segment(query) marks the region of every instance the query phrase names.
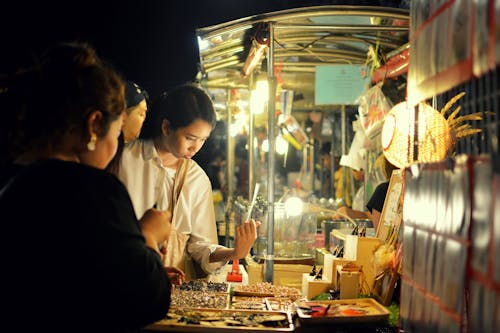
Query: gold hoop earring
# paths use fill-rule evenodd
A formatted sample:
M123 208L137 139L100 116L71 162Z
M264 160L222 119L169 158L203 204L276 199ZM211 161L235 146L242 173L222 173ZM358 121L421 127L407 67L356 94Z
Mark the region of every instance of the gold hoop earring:
M90 151L94 151L96 148L96 144L97 138L96 134L92 134L90 140L87 144L87 149Z

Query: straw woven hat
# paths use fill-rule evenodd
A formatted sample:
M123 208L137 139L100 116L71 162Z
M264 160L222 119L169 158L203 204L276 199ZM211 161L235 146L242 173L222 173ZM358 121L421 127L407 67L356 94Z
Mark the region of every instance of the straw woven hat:
M414 112L414 108L408 106L405 101L394 106L386 116L382 130L382 144L383 152L388 161L399 168L403 168L417 162L421 163L434 162L444 160L454 145L454 136L448 123L443 115L432 107L424 103L420 103L416 106L418 112Z

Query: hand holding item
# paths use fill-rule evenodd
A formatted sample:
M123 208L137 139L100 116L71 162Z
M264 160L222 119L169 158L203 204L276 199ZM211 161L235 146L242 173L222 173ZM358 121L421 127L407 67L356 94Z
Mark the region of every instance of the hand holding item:
M349 216L349 208L345 206L341 206L343 207L339 207L336 211L336 214L332 217L335 219L341 219L345 217L345 215Z
M234 259L240 259L245 258L253 244L257 238L257 228L261 223L252 219L250 219L241 225L236 228L235 238L234 255Z
M152 248L162 255L159 244L166 242L169 236L171 227L171 215L170 211L161 211L154 208L147 210L143 216L140 220L141 229L146 241L146 245Z
M335 214L333 216L334 219L365 219L370 218L370 216L369 212L358 211L353 209L346 206L342 206L337 209Z
M175 267L169 266L168 266L164 268L172 284L179 285L180 285L184 282L185 278L185 274L182 270Z

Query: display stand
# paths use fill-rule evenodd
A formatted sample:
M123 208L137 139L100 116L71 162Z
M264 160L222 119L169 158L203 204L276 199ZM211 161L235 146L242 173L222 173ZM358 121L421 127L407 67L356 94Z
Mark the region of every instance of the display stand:
M375 236L385 242L387 242L393 233L398 231L400 227L402 218L403 196L403 181L402 172L400 169L396 169L392 173L389 184L388 189L381 214L380 221Z
M381 214L380 222L378 227L376 237L381 240L386 247L395 251L395 247L401 225L403 204L403 178L401 169L397 169L392 172L383 208ZM393 294L395 286L399 276L399 264L394 267L387 267L380 271L376 271L377 268L374 268L374 282L372 286L371 292L380 303L386 306L390 304Z

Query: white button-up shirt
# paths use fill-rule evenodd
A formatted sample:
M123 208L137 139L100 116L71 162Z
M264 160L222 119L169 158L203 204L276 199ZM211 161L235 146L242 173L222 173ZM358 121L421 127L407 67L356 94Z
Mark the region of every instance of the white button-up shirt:
M211 184L208 177L202 168L194 161L190 161L189 168L175 208L173 225L178 232L188 236L186 251L201 267L206 273L211 273L227 263L225 262L209 263L209 256L217 247L221 247L218 243ZM172 201L173 187L176 170L164 167L162 164L152 140L137 140L125 145L120 166L119 177L128 189L137 217L141 218L146 210L156 205L159 210L169 210Z

